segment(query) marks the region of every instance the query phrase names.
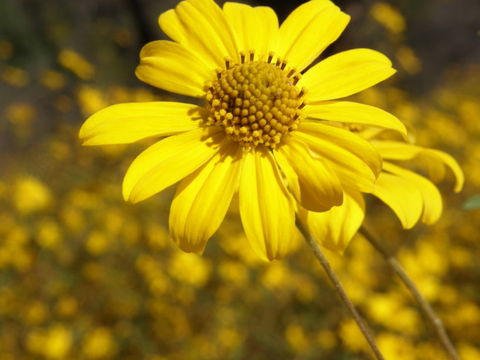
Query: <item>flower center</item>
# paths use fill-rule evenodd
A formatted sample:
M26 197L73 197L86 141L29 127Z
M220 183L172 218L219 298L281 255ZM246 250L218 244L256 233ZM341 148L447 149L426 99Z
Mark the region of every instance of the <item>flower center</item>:
M301 110L304 105L302 99L304 91L298 91L295 85L299 79L298 75L293 76L294 70L288 73L284 70L285 64L281 63L274 64L269 62L255 61L230 66L227 60L227 68L218 72L217 79L210 84L206 95L208 115L207 120L208 125L220 125L224 127L226 133L230 138L239 143L248 151L260 144L273 149L280 143L283 136L291 131L295 130L302 116Z

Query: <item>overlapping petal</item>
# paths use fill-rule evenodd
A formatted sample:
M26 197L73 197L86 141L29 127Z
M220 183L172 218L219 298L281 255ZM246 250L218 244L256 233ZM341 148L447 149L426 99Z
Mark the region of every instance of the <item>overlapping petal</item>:
M214 234L222 222L228 209L233 196L238 187L240 172L241 156L239 147L235 144L229 144L223 151L211 159L208 163L185 178L178 186L171 206L169 222L171 236L183 251L201 253L210 237Z
M421 217L423 209L423 199L422 194L416 185L409 181L403 178L386 172L382 172L376 182L373 194L381 200L394 211L404 228L408 229L413 227Z
M382 54L376 51L369 49L352 49L354 50L345 51L331 56L317 64L307 71L300 80L299 86L304 87L307 91L305 98L308 103L338 99L357 93L370 87L386 79L395 73L390 60Z
M293 202L285 188L273 157L268 151L256 150L258 151L245 153L243 159L243 163L239 191L240 215L245 232L253 250L262 258L270 260L279 258L286 254L293 247L298 236L295 226L295 211Z
M176 8L168 11L160 15L159 20L159 24L162 30L173 40L181 44L196 54L199 58L213 69L224 66L226 57L238 63L239 57L234 38L229 26L221 9L213 0L186 0L179 3Z
M277 159L284 157L286 159L280 159L279 163L281 170L289 174L295 173L298 186L295 182L295 177L287 176L293 184L292 192L301 206L309 210L316 211L324 211L328 210L333 206L337 206L341 204L343 200L343 191L342 186L335 173L324 162L321 158L314 158L306 145L296 138L292 137L274 153Z
M305 122L301 123L297 131L292 134L308 145L311 150L316 153L328 162L330 166L335 172L344 186L354 189L367 192L372 192L376 177L380 174L382 161L378 153L371 144L357 135L346 130L339 128L315 122Z
M360 227L363 222L365 214L365 203L362 195L358 192L345 192L342 205L334 207L328 211L324 212L314 212L303 209L299 210L299 216L302 222L307 225L310 232L317 240L321 245L335 252L342 254L345 249Z
M424 177L406 169L404 169L388 162L384 162L384 170L400 177L407 181L411 182L421 193L423 200L423 206L422 221L428 225L435 223L441 215L443 206L442 203L442 199L439 191L433 183Z
M204 85L206 81L212 79L215 75L215 68L209 67L200 61L198 57L181 45L171 41L159 40L147 44L143 48L140 54L140 63L136 69L136 74L139 79L151 85L165 90L184 95L195 97L201 97L205 95Z
M236 42L237 48L240 52L247 54L251 51L255 51L255 59L264 59L268 53L276 48L278 33L278 20L276 14L271 8L262 6L258 7L254 7L244 4L232 2L228 2L224 4L223 10L227 21L230 26Z
M220 129L211 127L211 128L200 128L181 134L172 136L159 141L148 148L135 159L130 166L125 176L123 183L123 193L124 199L135 203L145 199L161 191L177 182L197 169L216 154L219 148L220 143L224 136Z
M344 13L330 1L326 0L313 0L304 3L295 9L281 25L279 33L279 40L277 54L281 59L285 59L290 67L300 71L310 65L313 60L318 57L323 50L338 38L348 24L350 17Z
M457 162L452 156L440 150L425 148L419 146L393 141L371 141L384 159L393 160L411 160L417 158L424 161L431 173L431 176L435 178L440 179L444 177L445 167L448 167L454 175L455 181L454 191L458 192L463 188L464 180L464 174Z
M88 118L82 126L79 133L79 137L83 140L83 145L98 145L131 143L149 137L171 135L195 129L199 126L199 110L198 106L184 103L170 102L147 102L143 103L128 103L112 105L97 112Z
M312 105L307 105L304 110L307 118L327 120L347 124L357 124L371 126L396 131L406 137L407 133L405 125L395 116L383 110L373 106L353 102L343 101L330 101Z

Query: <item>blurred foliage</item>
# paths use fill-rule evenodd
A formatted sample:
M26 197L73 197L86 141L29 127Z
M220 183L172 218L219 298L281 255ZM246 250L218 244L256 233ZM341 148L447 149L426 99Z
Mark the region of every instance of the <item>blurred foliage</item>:
M480 194L477 194L468 199L464 202L463 207L466 210L473 210L480 209Z
M76 137L80 124L91 113L112 103L169 99L167 94L145 87L132 77L137 54L146 32L139 31L137 10L112 1L84 2L36 2L5 0L0 5L0 208L0 360L45 359L317 359L368 359L366 344L305 246L286 259L270 263L259 262L249 250L234 208L202 257L179 252L169 239L166 224L171 191L134 206L121 200L121 178L129 163L146 144L97 148L81 148ZM402 231L396 218L385 206L370 198L367 225L398 257L439 314L464 360L480 360L480 251L478 246L480 210L464 211L460 205L480 190L480 101L480 66L474 57L460 68L454 63L433 74L432 85L423 95L409 96L413 84L425 89L423 71L433 65L423 60L409 41L409 20L399 9L413 14L416 2L404 1L400 7L381 2L355 3L346 1L346 11L353 15L356 29L348 29L337 49L369 46L388 52L400 71L394 80L360 94L362 101L389 110L406 122L416 143L448 151L458 159L467 175L466 189L459 195L452 194L451 183L441 184L446 206L441 220L432 227L418 226L410 231ZM368 243L358 236L342 257L329 254L350 295L377 334L378 343L388 359L446 359L412 299ZM148 9L161 9L146 1ZM438 44L449 46L439 37Z

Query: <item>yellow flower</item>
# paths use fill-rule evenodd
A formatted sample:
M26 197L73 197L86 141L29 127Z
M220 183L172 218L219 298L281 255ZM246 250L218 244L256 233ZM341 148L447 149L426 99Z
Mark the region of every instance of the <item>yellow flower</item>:
M381 168L381 158L375 148L364 138L346 129L347 124L362 124L406 133L405 127L397 118L375 107L338 100L366 89L391 76L395 72L386 56L369 49L354 49L331 56L305 71L324 49L339 37L350 18L329 0L311 0L296 8L280 26L273 9L228 2L221 9L213 0L188 0L178 3L177 7L160 15L159 25L172 41L153 41L142 49L136 74L143 82L171 92L201 99L201 106L186 103L168 102L127 103L110 106L91 116L80 129L80 136L85 145L130 143L149 137L166 137L151 146L136 158L126 173L123 185L123 198L132 202L139 202L180 181L170 211L170 232L175 241L186 252L202 252L207 242L222 222L233 196L238 193L241 219L248 239L256 253L266 259L279 258L290 250L298 235L295 225L295 212L298 205L312 211L325 211L342 204L344 190L371 192Z
M455 178L454 192L458 192L462 189L464 181L464 175L458 164L453 157L442 151L396 141L372 140L372 143L382 156L383 161L382 170L375 184L375 190L371 193L391 208L400 221L404 229L410 229L421 219L423 223L430 225L436 222L441 215L443 206L440 193L434 183L425 177L405 168L393 162L415 160L424 166L432 179L441 180L445 174L445 168L450 168ZM365 214L365 202L360 191L345 191L343 204L327 212L319 213L304 210L300 212L301 219L308 227L314 237L320 240L324 246L334 251L342 253L363 222Z

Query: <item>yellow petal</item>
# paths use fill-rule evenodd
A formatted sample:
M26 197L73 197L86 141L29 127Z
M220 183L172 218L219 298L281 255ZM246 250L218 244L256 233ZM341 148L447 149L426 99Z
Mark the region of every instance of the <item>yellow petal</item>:
M365 203L362 195L358 192L344 193L344 195L344 200L342 205L334 207L330 210L325 212L314 212L303 209L299 210L299 216L302 221L307 227L314 238L323 246L341 255L362 224L365 216Z
M230 143L228 147L222 150L205 165L188 176L181 182L177 188L171 207L169 221L171 236L181 249L188 252L201 253L210 237L214 234L222 222L228 209L234 193L237 190L240 172L240 157L238 145Z
M224 16L223 12L213 0L187 0L179 3L176 8L168 11L160 15L159 20L159 24L163 31L173 40L181 44L186 48L194 53L214 70L217 67L223 67L225 63L225 58L232 59L235 63L239 60L234 38Z
M286 187L297 201L300 201L302 197L298 175L295 170L291 165L289 161L283 153L278 151L274 151L273 154L276 162L283 177Z
M382 54L376 51L368 49L355 49L342 52L329 57L311 68L302 77L298 85L307 89L305 97L306 101L310 103L327 100L339 99L359 92L372 86L386 79L396 72L391 66L390 60Z
M414 226L421 216L423 208L423 200L422 195L418 188L409 181L404 179L401 177L384 172L382 172L377 180L373 194L376 196L391 208L396 214L404 228L408 229Z
M83 145L98 145L131 143L148 137L157 136L164 136L176 134L194 129L199 126L199 120L198 106L188 104L173 102L147 102L143 103L129 103L112 105L97 112L88 118L82 126L79 133L79 137L83 140Z
M373 106L353 102L341 101L332 101L313 105L307 105L304 110L307 117L309 118L326 120L349 124L358 124L372 126L397 131L405 137L407 136L407 131L405 125L395 116L385 111Z
M294 135L303 141L316 154L328 164L330 169L335 173L344 188L348 188L366 192L372 192L376 178L375 174L368 166L365 162L350 152L330 141L317 138L299 131Z
M211 158L218 150L219 144L225 134L217 128L199 128L188 132L166 138L152 145L139 155L131 164L125 176L123 183L123 193L124 199L135 203L145 199L161 191L177 182L193 172Z
M276 48L276 44L278 33L278 20L274 11L268 7L254 7L244 4L232 2L228 2L224 4L223 9L226 19L230 26L236 42L238 50L246 54L250 51L254 49L256 59L264 59L268 53Z
M210 68L204 64L191 52L181 45L171 41L160 40L149 43L145 45L140 54L140 63L136 69L136 74L139 79L151 85L165 90L184 95L195 97L201 97L205 95L204 87L206 81L213 79L215 75L214 68Z
M346 130L328 125L312 122L301 122L298 131L291 133L309 146L309 148L328 162L331 167L336 173L342 184L350 188L366 192L371 192L377 176L381 170L381 159L378 153L373 146L359 136Z
M294 10L281 25L279 34L278 55L280 58L285 59L290 67L295 69L301 71L320 55L323 50L338 38L348 24L350 17L344 13L330 1L324 0L315 0L304 3Z
M440 180L444 177L445 167L448 167L454 175L455 181L454 191L459 192L463 188L464 180L464 174L457 162L452 156L440 150L425 148L419 146L393 141L372 141L372 143L378 150L382 157L389 160L411 160L417 158L425 162L428 167L431 176Z
M278 152L282 154L287 159L290 166L294 171L298 178L298 187L300 191L297 199L304 208L314 211L325 211L334 206L340 205L343 200L343 189L335 173L326 166L322 159L318 158L314 159L307 146L298 139L291 137L283 145L278 148ZM280 169L284 169L285 165Z
M283 184L272 155L266 151L257 151L244 154L239 193L239 200L241 219L247 237L254 251L264 259L272 260L282 257L293 247L298 238L298 234L295 227L295 213L293 203Z
M413 172L384 161L384 170L400 177L408 181L420 191L423 199L423 210L422 221L427 224L432 224L436 222L441 215L443 206L442 205L442 199L439 191L433 183L427 179Z

